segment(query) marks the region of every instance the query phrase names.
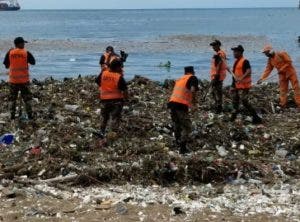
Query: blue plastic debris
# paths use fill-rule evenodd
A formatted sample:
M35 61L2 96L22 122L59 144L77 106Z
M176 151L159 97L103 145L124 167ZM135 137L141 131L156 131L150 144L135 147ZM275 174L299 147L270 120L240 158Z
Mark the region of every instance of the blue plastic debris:
M12 134L5 134L1 136L0 139L0 143L6 145L11 145L13 143L14 139L14 135Z

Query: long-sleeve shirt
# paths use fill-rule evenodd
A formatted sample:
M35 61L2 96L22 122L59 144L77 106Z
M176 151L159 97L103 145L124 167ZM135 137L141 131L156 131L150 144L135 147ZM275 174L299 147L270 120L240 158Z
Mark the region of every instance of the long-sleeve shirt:
M28 51L27 52L27 59L29 64L33 65L37 64L36 63L34 56ZM10 61L9 56L10 51L8 51L5 57L3 64L4 64L6 69L9 69L10 65Z
M268 59L268 62L265 70L261 77L262 81L263 80L267 79L269 75L270 75L274 68L276 68L280 74L291 74L296 73L294 66L293 66L291 57L287 54L289 53L282 51L284 52L275 52L274 56Z

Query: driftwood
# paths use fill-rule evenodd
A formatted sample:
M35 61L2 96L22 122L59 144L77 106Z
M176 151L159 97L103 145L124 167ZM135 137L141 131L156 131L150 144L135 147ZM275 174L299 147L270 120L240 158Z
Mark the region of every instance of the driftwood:
M45 180L39 180L40 183L61 183L70 182L76 180L78 177L78 175L71 175L69 176L61 177L57 177Z
M68 176L62 177L57 177L45 180L38 180L26 179L18 177L14 178L14 181L21 184L28 185L34 185L46 183L46 184L57 183L61 183L70 182L76 180L78 177L78 175L72 175Z

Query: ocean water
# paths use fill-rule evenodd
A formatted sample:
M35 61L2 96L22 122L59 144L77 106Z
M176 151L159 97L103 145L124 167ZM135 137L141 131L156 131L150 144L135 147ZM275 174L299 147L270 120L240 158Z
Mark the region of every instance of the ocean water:
M266 58L259 52L265 43L272 43L277 50L287 50L293 59L300 73L300 46L297 40L300 35L300 10L291 8L277 8L275 9L188 9L166 10L24 10L16 12L0 12L1 27L0 32L0 57L2 61L5 53L12 45L13 38L17 36L23 36L30 41L27 48L36 56L37 65L31 68L33 77L40 78L51 76L55 78L71 77L80 74L85 75L98 74L100 69L98 64L100 56L107 45L114 45L117 51L121 49L125 50L130 54L126 66L126 77L130 78L136 75L142 75L155 80L162 80L166 78L175 78L181 75L185 65L195 65L198 77L204 79L208 77L211 56L213 52L209 46L210 41L217 38L222 41L229 58L228 64L232 65L233 61L231 47L238 44L243 44L246 49L245 55L250 61L253 67L254 79L258 79L265 66ZM172 65L171 69L160 68L159 64L171 61ZM4 78L5 69L1 65L0 72Z

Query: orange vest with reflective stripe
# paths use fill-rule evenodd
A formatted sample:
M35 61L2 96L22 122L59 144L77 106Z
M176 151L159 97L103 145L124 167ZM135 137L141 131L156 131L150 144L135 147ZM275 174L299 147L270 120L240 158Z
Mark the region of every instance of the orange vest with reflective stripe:
M211 63L211 69L210 73L211 77L211 80L213 80L215 79L215 75L219 74L220 75L220 79L218 79L222 81L225 80L226 76L227 69L227 65L225 61L226 60L226 53L224 51L220 50L220 51L215 54L218 55L224 60L224 61L221 62L221 66L219 71L217 74L217 68L215 60L215 59L213 56Z
M176 81L173 91L172 96L171 94L170 102L174 102L189 106L190 108L192 101L192 92L186 87L188 80L194 75L190 74L187 74L185 75Z
M236 89L250 89L252 85L252 82L251 75L247 75L242 81L236 81L235 83ZM236 65L234 73L236 77L240 77L244 76L243 66L246 59L243 57L239 59Z
M112 72L110 71L103 71L101 78L100 95L100 99L103 100L119 99L123 99L124 97L123 93L119 89L119 83L121 76L121 74Z
M22 84L27 83L30 81L29 76L28 54L26 50L24 49L19 49L15 48L17 49L12 49L9 53L10 68L9 73L9 83L18 84Z

